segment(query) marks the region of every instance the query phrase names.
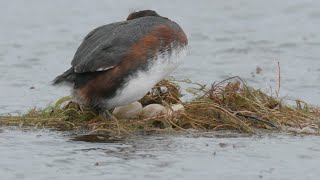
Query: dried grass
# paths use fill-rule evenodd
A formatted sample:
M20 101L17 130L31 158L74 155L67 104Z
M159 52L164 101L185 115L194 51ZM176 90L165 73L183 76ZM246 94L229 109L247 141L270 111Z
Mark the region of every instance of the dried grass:
M277 97L270 96L260 90L248 86L239 77L233 77L220 82L212 84L209 88L204 85L185 80L186 81L179 81L191 84L198 87L187 90L195 96L192 101L183 103L179 99L183 96L180 92L180 87L176 84L177 80L164 80L157 84L150 93L139 101L144 105L155 103L161 104L168 107L172 104L182 103L185 107L184 111L175 112L172 116L162 116L144 119L143 118L131 119L118 119L115 121L110 121L97 116L91 109L84 108L71 101L71 98L65 97L57 101L55 105L42 109L35 108L21 116L0 116L0 125L13 125L52 128L63 130L85 130L97 133L107 134L111 136L128 135L135 133L162 132L177 132L186 130L190 128L200 130L236 130L243 133L254 133L256 129L268 129L277 131L281 131L287 129L284 127L310 127L314 129L319 133L320 118L320 114L319 110L301 101L296 101L296 106L290 106ZM163 88L167 90L164 93Z

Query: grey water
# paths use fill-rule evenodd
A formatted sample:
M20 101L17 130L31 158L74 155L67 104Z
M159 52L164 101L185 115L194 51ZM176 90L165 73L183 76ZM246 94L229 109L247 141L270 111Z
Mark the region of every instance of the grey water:
M44 130L27 130L7 128L0 135L0 171L1 179L66 179L70 180L85 179L179 179L273 179L318 179L319 175L320 143L318 136L308 136L268 135L245 137L215 138L205 138L161 136L147 136L116 143L88 143L69 140L66 134Z
M289 100L300 99L315 105L319 105L320 97L320 1L306 0L273 0L267 1L245 0L164 1L130 0L116 1L80 0L76 1L50 0L12 0L0 2L0 114L11 114L22 113L33 107L43 107L61 97L69 94L69 89L50 86L50 81L69 67L71 59L84 36L95 27L112 22L124 20L130 11L146 9L155 9L160 15L168 17L181 25L189 39L189 52L183 63L172 75L179 79L189 79L208 84L233 76L240 76L251 85L266 91L278 89L278 61L281 68L281 81L280 96ZM320 140L317 136L296 136L280 135L274 136L227 138L157 137L143 137L120 143L92 143L71 141L70 136L63 133L43 130L25 130L2 127L0 134L0 179L129 179L133 178L148 179L318 179L320 172L319 164Z

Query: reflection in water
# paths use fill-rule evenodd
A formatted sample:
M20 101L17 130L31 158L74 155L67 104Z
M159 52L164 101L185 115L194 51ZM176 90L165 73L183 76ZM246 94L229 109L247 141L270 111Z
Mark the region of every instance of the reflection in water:
M109 136L105 134L98 135L94 134L87 134L83 135L78 135L72 138L71 140L76 141L80 141L96 143L113 143L120 142L124 140L124 138L122 137Z
M220 133L220 138L212 138L217 137L218 133L211 134L210 133L202 134L211 138L198 137L199 138L180 136L176 137L170 136L138 136L114 143L91 143L69 140L70 135L46 130L24 130L12 128L6 128L0 135L0 173L2 178L9 179L21 179L20 175L27 179L65 179L66 175L70 179L86 178L95 179L107 178L114 179L130 179L134 177L142 179L192 179L196 177L200 179L212 179L212 177L219 179L257 179L261 176L268 179L295 179L316 179L320 174L317 170L320 157L320 144L317 136L304 136L272 135L265 134L246 137L241 135Z

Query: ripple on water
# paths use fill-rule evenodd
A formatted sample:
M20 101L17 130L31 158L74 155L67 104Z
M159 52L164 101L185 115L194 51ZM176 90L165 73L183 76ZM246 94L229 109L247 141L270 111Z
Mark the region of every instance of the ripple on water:
M312 11L314 12L309 13L309 17L313 19L320 19L320 13L317 9L317 11Z
M34 55L39 56L41 56L49 54L48 51L44 51L43 49L39 51L36 51L34 54Z
M23 45L18 43L13 43L11 46L14 48L19 49L23 47Z
M33 68L31 67L35 64L31 63L29 63L24 61L22 62L16 63L12 65L13 67L18 68L26 69L27 68Z
M284 43L279 44L279 46L277 47L282 48L293 48L298 47L298 44L294 42L288 42Z
M293 14L297 13L302 12L305 10L309 9L309 8L314 6L308 2L299 1L299 3L291 4L286 7L283 12L285 12L287 14Z
M9 84L9 86L14 87L18 87L16 88L23 87L28 86L28 84L26 83L19 82L21 83L15 82L13 82Z
M234 54L248 54L248 53L251 49L247 47L248 48L229 48L221 50L216 51L216 54L231 54L229 53Z
M191 39L189 40L201 40L199 41L204 40L210 40L210 37L207 35L203 33L197 32L193 32L195 33L191 33L189 38Z
M255 45L253 46L260 45L258 46L263 45L268 45L275 44L271 41L267 40L257 40L253 41L251 40L246 42L248 43L246 44L251 45Z
M320 46L320 42L305 42L305 44L310 46L314 46L318 48Z
M233 38L227 37L219 37L214 39L216 40L214 41L219 42L232 42L233 40Z
M32 62L37 62L42 61L38 58L34 57L30 58L26 58L25 61Z

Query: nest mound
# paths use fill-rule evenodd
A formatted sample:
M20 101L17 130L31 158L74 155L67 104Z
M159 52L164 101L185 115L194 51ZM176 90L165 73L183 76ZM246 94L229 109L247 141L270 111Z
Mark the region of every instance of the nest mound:
M160 104L168 108L173 104L182 104L185 110L175 112L169 116L160 116L149 118L138 117L134 119L118 119L114 121L110 121L99 117L96 113L89 109L72 102L70 97L64 97L57 101L54 106L49 106L44 109L39 109L35 108L21 116L0 116L0 125L14 125L53 128L61 130L84 130L102 134L107 134L111 136L123 135L127 135L140 132L144 133L149 132L177 132L189 129L206 130L236 130L243 133L253 133L257 129L266 129L280 131L284 131L290 128L298 128L302 129L306 127L311 128L314 133L319 133L320 117L320 113L319 109L312 107L301 101L296 101L296 106L292 106L285 103L280 99L276 97L268 95L260 90L248 86L239 78L232 78L213 84L209 87L188 81L182 81L198 86L198 88L187 89L194 95L194 99L188 102L181 102L182 95L180 89L175 80L164 80L160 82L146 95L140 101L143 106L150 104Z

